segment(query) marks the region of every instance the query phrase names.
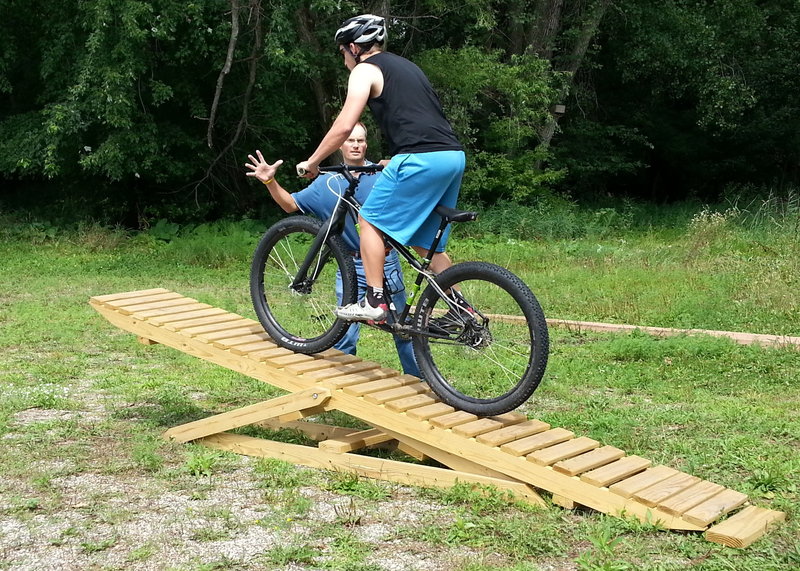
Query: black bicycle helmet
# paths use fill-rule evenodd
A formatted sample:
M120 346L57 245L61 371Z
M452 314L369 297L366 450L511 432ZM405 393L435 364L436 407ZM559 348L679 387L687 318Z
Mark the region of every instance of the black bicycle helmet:
M363 14L346 20L337 31L335 35L335 40L338 45L353 43L358 44L363 44L376 43L381 44L385 41L386 33L385 22L384 18L370 14Z

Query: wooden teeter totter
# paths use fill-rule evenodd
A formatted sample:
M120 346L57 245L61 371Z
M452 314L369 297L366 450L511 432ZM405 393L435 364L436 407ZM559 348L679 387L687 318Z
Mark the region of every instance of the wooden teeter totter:
M707 540L733 547L745 547L766 533L773 524L786 518L784 513L750 505L747 495L634 455L515 412L485 419L444 405L421 380L332 349L316 355L298 354L275 345L258 322L160 288L91 297L90 304L113 325L137 335L143 344L160 343L289 391L286 395L172 428L164 436L182 442L194 441L212 447L247 455L276 458L311 467L352 472L368 477L415 485L449 487L457 481L496 486L530 502L544 504L537 490L549 491L555 503L568 508L582 505L610 515L634 517L673 530L704 531ZM228 432L248 425L301 430L319 443L317 447L290 444ZM391 444L413 457L436 459L444 468L354 454L360 448ZM354 430L302 420L330 410L338 410L365 421L372 429Z

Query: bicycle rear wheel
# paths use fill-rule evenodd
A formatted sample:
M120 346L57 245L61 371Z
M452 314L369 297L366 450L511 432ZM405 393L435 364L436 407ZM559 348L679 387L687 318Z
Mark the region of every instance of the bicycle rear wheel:
M262 326L279 345L303 353L314 353L326 350L342 338L349 324L336 318L333 312L338 304L336 289L337 275L341 277L344 304L356 302L357 282L353 259L338 236L329 236L316 254L306 275L297 280L300 267L311 249L314 239L322 228L323 223L310 217L296 216L280 221L267 230L257 246L251 266L250 287L254 309Z
M507 270L493 264L478 262L468 262L455 265L440 274L435 281L439 288L429 285L420 298L415 315L415 328L429 334L416 334L413 339L415 353L421 372L436 394L450 406L481 416L499 415L519 407L532 395L543 377L548 359L549 341L545 317L534 295L524 282Z

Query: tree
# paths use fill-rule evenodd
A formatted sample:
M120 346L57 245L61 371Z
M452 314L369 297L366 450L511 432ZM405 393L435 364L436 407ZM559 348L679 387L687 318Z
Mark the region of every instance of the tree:
M693 2L672 0L655 6L642 0L616 1L600 40L601 49L593 56L588 72L581 77L571 105L586 110L582 116L569 116L559 154L559 164L569 165L574 176L571 182L587 191L608 190L610 184L624 184L623 190L654 199L681 199L692 193L713 201L727 186L745 183L797 183L799 123L796 75L800 62L798 14L800 3L795 0L773 0L755 3L744 0L724 0ZM575 164L581 153L587 158L581 167Z

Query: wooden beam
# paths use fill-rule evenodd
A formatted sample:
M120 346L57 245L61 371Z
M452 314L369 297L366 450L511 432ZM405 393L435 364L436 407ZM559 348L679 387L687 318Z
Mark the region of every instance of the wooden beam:
M328 389L314 388L287 395L192 422L169 429L164 433L164 437L176 440L180 442L186 442L235 428L248 425L299 410L316 407L330 399L330 393Z
M251 456L270 457L305 466L336 471L346 470L365 477L409 485L444 488L449 488L459 482L463 482L496 487L510 492L517 498L533 503L538 503L539 496L532 488L524 483L461 472L453 470L353 454L339 454L305 446L278 442L229 433L221 433L204 438L200 443L213 448Z

